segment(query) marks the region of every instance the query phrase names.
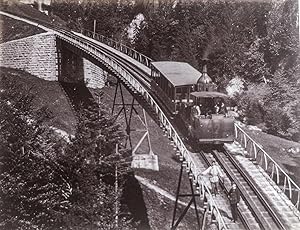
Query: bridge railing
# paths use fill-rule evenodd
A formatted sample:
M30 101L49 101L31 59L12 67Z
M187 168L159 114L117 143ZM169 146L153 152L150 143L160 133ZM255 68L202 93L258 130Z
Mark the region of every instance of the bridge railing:
M247 154L251 159L256 161L257 164L259 164L278 186L287 196L295 207L299 210L300 194L300 188L293 180L272 158L260 145L256 142L235 122L235 138L242 146L247 152Z
M82 50L87 53L101 62L104 62L105 65L113 70L120 78L125 84L130 84L131 87L133 87L134 91L142 95L156 113L159 119L160 123L160 127L165 131L169 138L177 148L180 155L181 160L185 166L194 184L201 188L202 194L206 197L209 202L210 208L212 211L212 213L218 224L218 228L224 230L228 229L220 212L217 205L211 195L210 190L201 178L199 170L195 161L184 144L181 138L169 120L160 107L141 83L111 57L97 50L97 48L85 42L80 38L76 36L71 37L61 33L57 33L57 36L69 43Z
M136 60L141 63L150 68L150 65L152 61L152 59L133 49L132 48L125 45L120 42L114 40L110 38L104 36L100 34L87 30L82 30L82 34L89 37L101 42L125 54Z

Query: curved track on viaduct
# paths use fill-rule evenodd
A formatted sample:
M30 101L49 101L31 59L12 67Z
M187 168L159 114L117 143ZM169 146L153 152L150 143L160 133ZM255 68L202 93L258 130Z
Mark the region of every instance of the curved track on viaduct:
M246 206L243 214L242 207L239 214L241 218L245 229L290 229L278 212L272 208L265 197L246 173L244 173L240 163L235 161L228 155L224 149L209 149L207 153L199 149L198 156L190 146L185 142L186 138L171 116L164 107L157 95L152 93L150 85L150 68L151 59L119 43L90 32L86 32L85 35L59 28L52 25L36 22L31 19L29 20L36 25L47 30L52 30L60 41L70 46L72 50L79 55L83 56L107 71L119 79L125 87L135 98L155 121L159 124L175 147L183 166L186 170L192 183L196 187L199 194L207 203L211 214L213 215L219 229L230 229L221 212L218 204L211 194L210 189L203 179L201 175L203 168L199 167L199 154L209 166L213 158L219 162L228 178L235 181L239 186L242 193L242 197ZM287 195L294 204L294 212L300 224L298 212L300 196L299 188L271 157L236 124L235 129L235 137L249 157L263 168L267 173L270 178L274 180L277 185L283 185L282 192ZM251 190L251 194L247 190Z

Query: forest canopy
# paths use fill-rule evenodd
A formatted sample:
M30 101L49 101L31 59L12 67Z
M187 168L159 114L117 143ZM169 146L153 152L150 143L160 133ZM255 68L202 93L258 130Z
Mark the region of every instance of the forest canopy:
M297 141L300 141L300 123L299 118L300 112L299 71L299 40L298 1L294 0L276 1L184 1L158 1L154 6L151 1L100 1L82 1L60 0L53 3L52 12L68 22L70 28L93 30L94 20L96 20L96 32L125 43L155 60L173 60L187 62L201 71L202 58L209 58L208 73L219 86L220 90L225 91L228 86L234 83L233 79L238 79L243 85L243 90L238 91L234 96L234 102L239 108L243 120L249 124L256 125L269 133ZM128 35L128 26L133 26L133 35ZM138 17L140 21L136 22Z

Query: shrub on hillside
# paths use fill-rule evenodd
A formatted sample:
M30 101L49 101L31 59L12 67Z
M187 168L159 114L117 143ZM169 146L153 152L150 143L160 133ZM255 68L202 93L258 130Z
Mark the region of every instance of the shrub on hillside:
M291 126L291 121L287 114L280 108L272 106L273 107L266 108L266 110L264 120L266 127L268 133L279 136L289 138L292 136L290 135L289 134L289 129Z
M265 105L265 101L271 89L267 86L269 85L261 84L252 84L248 86L246 90L242 91L240 94L236 94L234 98L240 111L241 111L241 118L245 120L248 124L255 125L261 124L264 123L264 117L265 113L264 109Z
M11 80L8 76L1 76L0 89L0 177L0 228L5 229L62 229L66 228L75 229L129 229L131 226L126 219L121 218L118 227L115 223L115 213L116 202L122 194L122 184L119 185L119 189L116 193L112 184L104 182L106 174L114 175L115 164L122 161L123 154L127 151L120 151L120 155L115 154L115 144L119 143L121 138L119 126L114 123L113 118L109 118L105 111L100 109L94 111L79 121L76 136L68 145L64 142L58 147L57 138L44 122L50 117L46 109L35 109L32 104L33 96L28 89L19 83ZM127 173L127 162L118 168L120 176Z

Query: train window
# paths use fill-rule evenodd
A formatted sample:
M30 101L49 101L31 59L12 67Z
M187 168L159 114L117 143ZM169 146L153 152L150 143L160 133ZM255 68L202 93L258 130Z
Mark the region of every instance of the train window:
M179 87L177 88L176 89L176 100L179 102L187 103L188 101L188 87Z

